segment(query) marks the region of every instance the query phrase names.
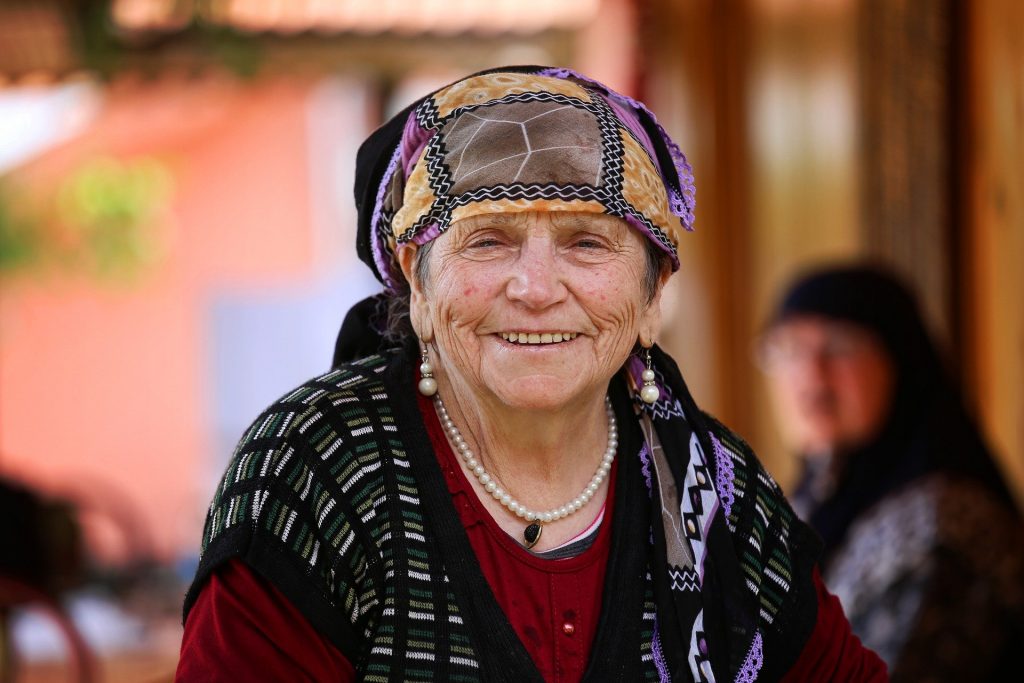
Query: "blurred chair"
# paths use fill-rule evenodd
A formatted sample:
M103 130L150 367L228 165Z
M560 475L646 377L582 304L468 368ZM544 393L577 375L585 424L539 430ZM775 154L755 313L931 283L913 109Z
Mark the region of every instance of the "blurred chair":
M42 611L55 622L67 646L70 663L69 679L83 683L91 683L96 680L95 671L95 661L89 648L69 616L55 597L18 579L0 576L0 683L14 683L17 674L18 658L14 649L10 624L10 618L13 608L36 608Z
M83 577L82 544L74 507L65 502L47 500L24 486L8 480L0 479L0 518L5 522L0 528L0 620L0 683L14 683L19 660L14 649L10 617L15 609L30 608L39 609L56 623L67 645L71 680L87 683L95 680L94 659L86 643L57 598L60 593L80 583Z

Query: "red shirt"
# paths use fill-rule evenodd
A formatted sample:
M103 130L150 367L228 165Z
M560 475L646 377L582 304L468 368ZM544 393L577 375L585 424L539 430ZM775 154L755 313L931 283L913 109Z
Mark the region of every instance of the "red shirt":
M239 681L288 681L318 683L336 682L345 683L356 680L354 668L340 651L314 628L284 595L240 560L235 559L219 567L204 586L187 617L175 681L192 683L235 683Z
M453 502L468 536L475 555L496 599L546 682L579 681L584 673L599 620L605 573L610 545L617 461L611 469L604 520L591 547L576 557L557 560L544 559L531 554L499 527L471 488L479 485L469 481L448 441L429 399L420 397L420 407L431 442L445 477Z
M889 679L886 665L873 651L864 647L858 637L854 635L838 598L829 593L815 567L813 577L816 590L818 608L816 624L797 661L782 679L782 683L805 683L811 681L827 681L857 683L886 683Z

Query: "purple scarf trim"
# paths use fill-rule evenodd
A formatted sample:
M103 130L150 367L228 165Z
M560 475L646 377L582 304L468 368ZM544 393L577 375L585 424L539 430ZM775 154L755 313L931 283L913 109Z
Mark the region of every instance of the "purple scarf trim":
M403 131L401 143L403 172L406 178L410 175L415 164L419 159L426 145L436 132L427 130L421 127L416 119L415 112L411 112L407 119Z
M754 683L758 676L763 664L763 645L761 633L757 631L742 666L737 674L736 683Z
M722 444L713 433L708 433L713 446L716 463L716 483L719 497L726 519L730 515L732 506L735 502L734 467L730 456Z
M658 629L657 618L655 618L652 640L652 655L659 677L660 683L671 683L671 678L665 658Z
M387 289L396 289L396 284L392 276L392 261L387 254L386 238L379 229L380 220L383 209L384 198L390 186L390 182L398 167L402 157L402 145L400 144L394 151L377 190L370 228L371 232L371 243L374 261Z

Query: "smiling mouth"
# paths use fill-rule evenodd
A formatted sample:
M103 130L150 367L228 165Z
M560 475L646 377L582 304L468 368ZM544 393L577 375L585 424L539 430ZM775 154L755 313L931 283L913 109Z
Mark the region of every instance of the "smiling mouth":
M538 345L555 344L570 341L576 338L579 333L573 332L537 333L511 332L501 332L500 335L505 341L515 344L526 345Z

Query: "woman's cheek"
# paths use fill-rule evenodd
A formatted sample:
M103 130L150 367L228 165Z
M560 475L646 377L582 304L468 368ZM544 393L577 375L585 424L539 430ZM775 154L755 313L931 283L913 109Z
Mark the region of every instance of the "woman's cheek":
M606 280L587 283L580 290L585 305L593 319L598 322L606 329L621 329L635 324L640 310L641 296L638 292L631 293L615 289L609 285L615 282L636 282L631 279L619 279L610 277Z
M443 288L439 288L437 302L444 302L436 308L437 318L436 322L445 326L461 326L475 322L484 316L489 308L486 301L486 295L481 284L474 280L463 278L453 280L444 284Z

